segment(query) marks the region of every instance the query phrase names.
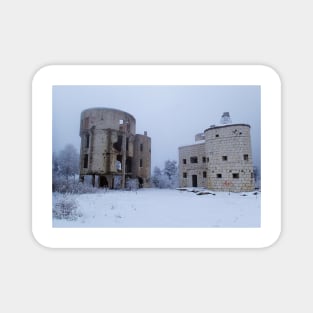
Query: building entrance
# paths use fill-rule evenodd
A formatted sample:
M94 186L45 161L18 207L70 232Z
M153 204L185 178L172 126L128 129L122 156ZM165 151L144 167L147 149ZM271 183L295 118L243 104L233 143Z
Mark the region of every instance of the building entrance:
M192 175L192 187L197 187L197 175Z

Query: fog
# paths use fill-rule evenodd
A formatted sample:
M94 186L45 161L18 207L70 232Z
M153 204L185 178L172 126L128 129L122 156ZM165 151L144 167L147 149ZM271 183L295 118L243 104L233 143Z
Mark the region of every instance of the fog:
M66 144L73 144L79 153L80 147L80 141L79 132L81 111L94 107L114 108L128 112L136 118L136 133L143 134L145 130L151 138L152 170L156 166L163 168L164 162L169 159L178 161L178 147L195 143L194 135L200 133L213 124L219 124L222 112L229 112L233 123L245 123L250 124L254 166L260 167L260 86L53 86L53 151L57 153L64 148Z

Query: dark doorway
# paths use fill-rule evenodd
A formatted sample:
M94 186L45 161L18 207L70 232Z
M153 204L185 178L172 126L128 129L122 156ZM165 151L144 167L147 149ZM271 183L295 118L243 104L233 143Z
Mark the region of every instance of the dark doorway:
M108 182L105 176L100 176L99 179L99 187L102 188L108 188Z
M197 175L192 175L192 187L197 187Z
M144 182L142 178L140 177L138 177L139 188L143 188L143 182Z

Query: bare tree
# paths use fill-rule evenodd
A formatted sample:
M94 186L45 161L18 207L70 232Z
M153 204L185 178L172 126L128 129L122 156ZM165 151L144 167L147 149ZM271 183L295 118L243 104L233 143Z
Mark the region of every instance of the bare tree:
M60 174L66 177L67 183L70 176L73 176L75 182L75 175L79 173L79 156L74 146L70 144L69 144L59 153L58 160L58 169Z

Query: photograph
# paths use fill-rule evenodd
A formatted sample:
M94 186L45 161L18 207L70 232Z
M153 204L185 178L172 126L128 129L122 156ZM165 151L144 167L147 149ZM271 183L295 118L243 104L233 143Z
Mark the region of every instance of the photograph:
M261 223L261 85L52 85L52 224L54 228L259 228Z
M264 247L272 244L279 236L281 228L280 193L280 112L280 78L272 68L259 65L57 65L42 67L33 78L33 93L32 132L33 136L32 157L33 189L32 230L37 241L46 247L129 248L179 248Z

